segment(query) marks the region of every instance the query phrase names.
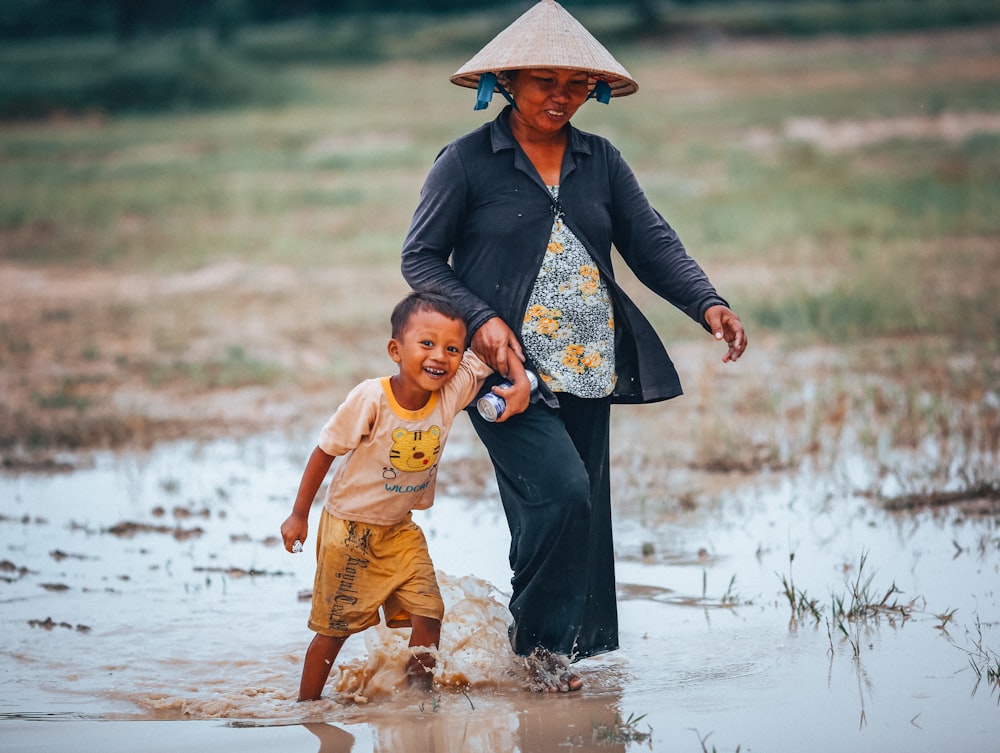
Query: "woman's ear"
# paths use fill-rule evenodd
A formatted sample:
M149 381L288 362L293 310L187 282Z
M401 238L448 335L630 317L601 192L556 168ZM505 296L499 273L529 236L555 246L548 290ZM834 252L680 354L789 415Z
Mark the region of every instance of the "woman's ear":
M516 77L516 72L512 71L502 71L497 74L498 83L513 96L513 87Z

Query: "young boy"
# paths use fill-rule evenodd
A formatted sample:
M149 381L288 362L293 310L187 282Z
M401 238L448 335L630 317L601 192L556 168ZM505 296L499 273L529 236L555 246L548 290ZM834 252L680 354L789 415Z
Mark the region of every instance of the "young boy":
M454 417L474 399L491 369L465 348L467 327L462 314L448 299L434 294L412 293L397 304L391 316L392 334L387 353L399 368L394 376L366 380L354 388L323 428L318 443L306 465L291 515L280 526L285 548L295 552L307 539L310 507L335 457L340 457L329 486L317 536L317 565L309 626L316 634L306 652L298 700L319 700L335 660L347 637L378 623L380 606L390 627L412 627L409 647L438 647L444 607L423 533L411 516L411 510L429 508L433 502L436 468ZM406 666L409 682L429 687L435 658L428 652L415 652Z

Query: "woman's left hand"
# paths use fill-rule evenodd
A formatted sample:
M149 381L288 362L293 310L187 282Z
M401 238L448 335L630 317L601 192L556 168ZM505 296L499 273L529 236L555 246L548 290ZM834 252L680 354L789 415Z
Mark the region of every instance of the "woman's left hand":
M706 323L717 340L726 342L730 348L723 358L723 362L736 362L745 350L748 344L747 337L739 317L727 307L722 305L715 305L707 309L705 315Z

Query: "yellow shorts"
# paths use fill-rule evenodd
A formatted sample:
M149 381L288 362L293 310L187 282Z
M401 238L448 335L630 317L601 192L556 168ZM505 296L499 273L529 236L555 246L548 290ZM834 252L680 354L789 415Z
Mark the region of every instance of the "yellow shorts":
M317 539L317 564L309 626L312 631L326 636L341 637L360 632L379 623L379 607L383 609L388 627L408 627L410 614L441 620L444 614L444 606L423 532L410 516L392 527L340 520L324 509L321 514Z

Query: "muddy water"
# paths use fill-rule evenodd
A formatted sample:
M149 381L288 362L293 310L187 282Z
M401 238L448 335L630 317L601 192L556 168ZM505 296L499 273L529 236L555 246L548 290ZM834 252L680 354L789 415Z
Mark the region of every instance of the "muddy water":
M401 686L402 640L397 631L372 631L348 641L323 702L295 704L302 653L310 637L305 627L313 566L308 554L288 555L279 545L276 528L287 513L310 444L271 437L201 445L178 443L145 454L100 456L92 466L57 473L0 475L0 750L65 750L113 745L123 749L175 751L189 745L207 750L404 751L703 750L995 750L1000 734L1000 696L984 665L1000 648L1000 533L994 519L951 512L891 517L854 492L871 484L862 461L755 479L720 493L691 512L664 517L645 512L616 518L622 650L578 664L588 685L581 693L546 698L529 692L505 641L506 527L497 499L441 496L433 509L419 514L444 584L449 610L444 630L440 685L428 695ZM830 616L835 598L850 600L850 582L867 582L876 602L895 585L888 603L907 605L906 614L885 612L840 627ZM782 579L817 606L819 616L792 613ZM464 448L455 441L445 461L460 465Z

